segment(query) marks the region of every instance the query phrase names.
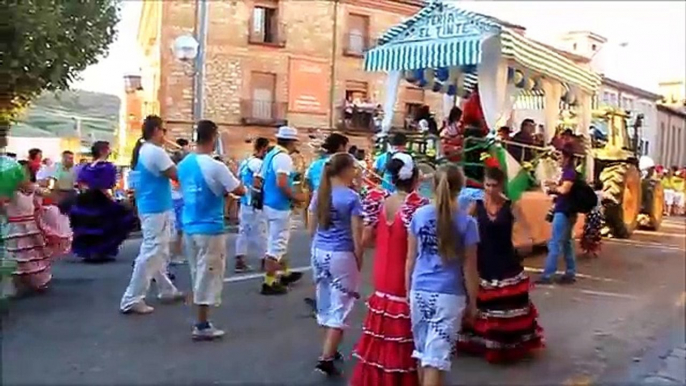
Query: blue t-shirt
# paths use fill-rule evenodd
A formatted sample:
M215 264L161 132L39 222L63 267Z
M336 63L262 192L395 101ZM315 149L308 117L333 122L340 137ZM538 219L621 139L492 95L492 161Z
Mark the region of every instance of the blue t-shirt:
M446 265L438 254L437 223L437 211L435 205L427 205L416 211L410 225L410 233L417 238L417 258L412 276L411 289L416 290L462 296L466 293L463 280L462 262L458 258ZM480 241L476 220L463 211L459 210L452 214L455 228L455 233L459 235L464 247L476 245Z
M319 159L314 161L307 170L305 175L305 179L309 181L311 185L313 191L318 189L320 184L325 163L332 156L328 155L324 155Z
M395 192L395 187L392 182L392 178L390 173L386 170L386 166L395 152L391 151L382 154L375 160L373 168L378 171L383 176L382 187L389 192Z
M570 205L569 198L570 192L565 195L558 195L555 199L554 212L568 213L570 209ZM567 166L562 169L561 182L567 181L574 182L577 176L577 174L573 166Z
M326 230L322 226L318 226L313 242L315 248L328 251L341 252L345 251L350 252L354 251L354 245L351 222L352 216L362 216L362 207L359 195L353 190L347 187L336 186L332 188L331 197L331 224ZM309 211L315 214L317 206L317 196L315 192L314 197L309 206Z

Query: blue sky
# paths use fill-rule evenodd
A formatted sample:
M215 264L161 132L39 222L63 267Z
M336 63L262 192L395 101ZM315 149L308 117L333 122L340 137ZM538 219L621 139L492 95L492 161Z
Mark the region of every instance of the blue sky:
M452 2L463 8L497 17L526 27L528 36L547 43L554 43L562 33L573 30L589 30L608 38L605 56L611 58L606 64L606 74L610 77L652 91L657 91L657 82L686 77L686 1L667 1L509 1L464 0ZM136 40L141 1L123 1L118 40L112 45L109 55L97 64L88 68L82 75L82 80L73 85L77 88L119 95L123 90L123 75L136 71L140 66L140 55Z

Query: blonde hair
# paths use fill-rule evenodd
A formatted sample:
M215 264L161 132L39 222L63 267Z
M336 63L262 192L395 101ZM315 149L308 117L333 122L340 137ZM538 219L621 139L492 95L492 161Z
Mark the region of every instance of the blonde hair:
M317 200L316 215L318 226L325 230L331 226L331 210L332 202L331 198L332 184L331 179L339 175L347 169L355 166L353 157L346 153L336 153L327 160L325 164L320 185L317 192Z
M435 202L437 213L437 228L438 252L444 263L457 259L462 259L463 255L462 251L463 241L461 235L455 232L455 228L453 224L453 204L464 185L465 178L461 169L457 166L450 164L439 168L434 177L435 192L436 194Z

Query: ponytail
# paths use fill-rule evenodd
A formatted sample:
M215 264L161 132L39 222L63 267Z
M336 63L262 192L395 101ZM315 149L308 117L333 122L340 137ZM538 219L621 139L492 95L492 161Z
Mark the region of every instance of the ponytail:
M137 141L132 151L131 162L131 169L135 169L136 165L137 165L140 151L141 148L144 143L144 139L142 137L137 140Z
M331 226L331 195L332 187L331 180L333 167L331 166L330 162L326 162L324 167L323 176L317 192L317 200L316 217L317 215L318 226L325 230Z
M462 259L464 254L462 250L463 241L461 235L456 230L453 221L453 213L454 209L453 204L462 188L464 181L464 177L459 168L453 165L448 165L440 168L435 177L435 185L436 197L435 202L437 213L437 229L438 253L444 263L447 263L456 259Z
M131 163L131 168L133 169L137 166L140 150L146 140L150 140L158 129L161 129L163 125L163 120L159 116L153 115L148 115L144 120L142 126L142 135L137 142L132 152Z

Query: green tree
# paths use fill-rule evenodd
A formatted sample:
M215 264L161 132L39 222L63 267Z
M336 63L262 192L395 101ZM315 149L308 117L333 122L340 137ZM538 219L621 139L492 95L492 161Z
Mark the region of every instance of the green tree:
M116 37L116 26L119 20L119 0L0 0L0 13L4 16L0 28L0 149L6 146L10 123L23 108L43 91L67 90L79 73L106 55L109 47Z

